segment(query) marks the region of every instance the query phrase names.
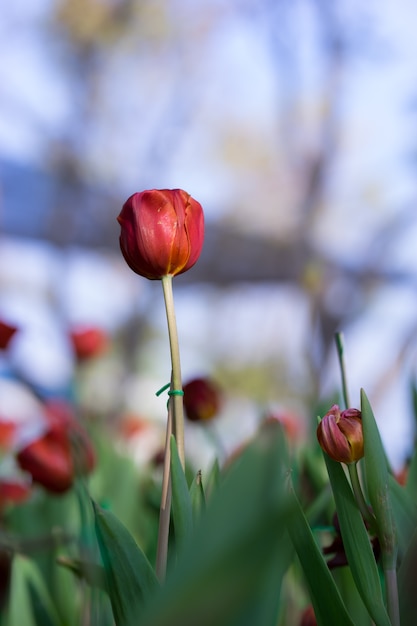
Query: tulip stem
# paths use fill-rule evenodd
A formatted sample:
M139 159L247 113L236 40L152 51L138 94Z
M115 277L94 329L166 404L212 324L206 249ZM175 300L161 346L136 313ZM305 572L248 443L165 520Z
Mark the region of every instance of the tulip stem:
M168 404L168 414L166 432L163 467L162 490L160 506L159 523L156 563L156 574L161 582L164 580L166 572L168 548L169 527L170 523L171 501L170 464L170 440L172 432L172 409L170 401Z
M347 383L346 367L345 363L344 354L344 346L343 333L337 332L335 336L336 345L340 368L342 381L342 387L343 397L346 409L350 408L350 401L348 388Z
M386 593L387 599L387 607L392 626L400 626L400 622L399 599L398 594L397 575L396 568L395 567L391 568L385 568L384 572L385 574Z
M179 457L183 470L185 466L184 435L184 418L182 385L179 344L175 312L172 285L172 275L166 275L161 278L162 282L167 318L172 368L170 396L169 403L172 408L173 423L172 429L176 442Z
M369 507L365 499L362 488L360 482L357 467L357 462L347 464L351 483L355 498L360 511L364 519L368 524L370 532L375 532L376 524L376 520Z

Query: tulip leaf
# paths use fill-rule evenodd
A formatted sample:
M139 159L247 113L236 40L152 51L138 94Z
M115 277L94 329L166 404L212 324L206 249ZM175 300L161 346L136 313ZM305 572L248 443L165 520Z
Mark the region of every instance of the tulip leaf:
M107 591L106 579L104 567L95 563L85 561L78 559L71 559L67 557L57 557L57 563L72 572L77 578L85 580L90 586L96 587L102 589L103 591Z
M416 505L417 503L417 441L414 447L413 454L408 467L405 489Z
M171 435L170 443L171 463L172 504L172 512L175 534L175 538L178 545L181 546L185 543L192 532L193 523L192 514L192 506L190 494L185 474L180 461L175 438Z
M398 544L400 555L404 554L408 546L417 524L417 505L407 490L399 484L391 474L389 476L389 488L395 523L398 530Z
M202 480L201 471L198 471L190 487L190 494L191 502L193 513L193 519L197 519L204 510L206 505L205 496Z
M330 624L338 624L338 626L354 626L348 614L338 589L322 554L319 549L300 504L291 485L290 492L294 507L288 526L289 534L300 561L308 586L318 625L323 626Z
M380 541L384 564L384 568L395 569L398 546L397 542L395 521L391 503L389 488L389 471L385 452L371 406L363 388L361 394L361 406L364 442L365 470L366 482L371 503L377 520L379 541Z
M410 542L399 569L398 576L398 583L400 611L400 618L401 626L414 626L416 621L417 607L417 596L415 586L415 574L417 567L417 529L416 529Z
M47 626L57 626L61 623L40 571L35 563L26 557L17 554L14 555L12 563L11 590L9 603L5 612L7 626L36 626L41 623Z
M219 485L220 481L220 468L219 463L217 458L216 458L209 472L208 471L207 479L203 481L204 487L204 491L206 500L210 499L211 495L215 492Z
M132 626L138 623L139 616L150 596L159 585L154 571L146 557L124 525L109 511L102 509L93 502L97 538L105 572L105 577L114 617L117 626Z
M193 532L180 552L174 566L169 567L165 583L155 595L140 626L170 626L175 623L187 626L251 626L256 623L265 626L276 626L280 601L280 588L283 575L289 565L287 536L285 530L289 512L288 499L283 489L285 469L283 462L284 440L280 429L274 427L260 433L227 470L218 487L208 500L206 508L196 520Z
M379 626L390 626L390 621L384 605L382 592L378 570L367 531L364 522L341 464L331 459L328 455L324 454L326 464L334 496L343 543L346 555L356 586L364 604L375 623Z

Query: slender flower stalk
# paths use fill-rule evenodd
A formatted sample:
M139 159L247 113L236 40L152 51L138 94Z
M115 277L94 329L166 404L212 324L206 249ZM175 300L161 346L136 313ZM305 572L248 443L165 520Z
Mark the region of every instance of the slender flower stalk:
M157 576L162 581L165 577L167 563L169 528L170 520L171 498L170 467L170 437L173 432L176 441L179 457L183 468L185 468L184 425L183 397L179 345L172 286L172 275L167 275L161 278L163 290L167 319L172 369L168 405L168 415L164 456L163 478L160 510L156 567Z
M355 498L360 511L364 519L368 524L369 529L372 534L376 531L376 522L375 518L370 509L365 499L361 485L358 472L357 466L357 462L346 465L348 470L352 488L354 493Z
M394 563L394 567L384 567L386 591L387 599L387 607L389 616L391 620L392 626L400 626L400 616L399 601L397 579L397 573L396 568Z
M344 346L343 335L340 331L335 334L335 339L337 350L342 381L342 389L343 397L346 409L351 406L350 401L348 388L347 381L346 368L344 356Z
M358 474L357 462L348 464L348 470L354 495L357 503L362 515L372 531L375 529L375 518L370 509L365 499ZM350 400L347 382L346 366L344 356L344 347L343 334L339 332L335 334L335 339L342 381L342 389L343 397L346 409L350 406Z
M156 564L156 573L161 582L165 577L167 562L170 517L171 501L170 466L170 440L172 432L172 406L170 400L168 403L168 414L164 455L162 490L160 506L158 537Z
M172 285L172 275L167 275L161 278L164 296L168 328L170 349L171 356L172 372L169 404L172 406L172 431L176 440L179 457L183 468L185 468L184 433L184 420L183 397L179 344L175 312Z

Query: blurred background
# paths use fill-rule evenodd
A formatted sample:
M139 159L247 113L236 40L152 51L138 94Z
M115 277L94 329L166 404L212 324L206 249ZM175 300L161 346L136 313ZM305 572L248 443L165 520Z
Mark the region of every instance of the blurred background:
M411 386L415 373L417 325L417 174L416 167L417 49L414 27L417 9L413 2L327 0L86 0L16 0L3 6L0 33L0 318L19 327L2 370L3 377L18 376L48 395L66 394L76 366L67 333L78 325L100 327L110 338L111 348L84 372L77 392L84 406L109 418L129 413L164 424L166 400L154 395L170 378L169 352L161 286L132 274L119 253L117 216L126 197L145 188L184 188L203 205L207 221L204 253L195 267L174 282L184 379L208 375L220 383L226 400L216 426L229 452L252 432L261 414L271 411L293 415L307 431L314 428L317 406L341 388L333 333L343 331L352 404L358 407L360 387L364 387L372 403L391 462L399 470L410 451L414 437ZM187 453L198 462L214 453L198 428L189 424Z

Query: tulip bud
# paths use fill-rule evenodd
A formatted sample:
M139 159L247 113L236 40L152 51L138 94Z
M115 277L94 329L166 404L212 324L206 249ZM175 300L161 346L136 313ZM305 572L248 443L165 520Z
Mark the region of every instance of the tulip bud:
M317 626L317 623L313 607L314 606L310 605L306 607L301 616L300 626Z
M320 445L325 452L335 461L349 464L357 461L364 456L364 452L361 411L353 408L345 410L341 412L338 405L333 405L328 413L323 417L318 426L317 431L317 437Z
M97 356L104 351L108 344L108 338L106 333L98 327L78 327L71 330L70 337L72 343L76 358L81 361Z
M21 449L17 455L17 460L21 468L31 474L33 481L41 485L47 490L53 493L63 493L71 487L77 474L86 474L92 470L95 464L94 450L86 432L66 405L56 402L51 402L45 408L49 426L48 430L39 438L33 441Z
M0 320L0 349L6 349L10 341L16 332L17 332L18 328L9 324L2 320Z
M15 504L23 502L29 498L31 491L31 486L29 482L19 477L18 478L10 477L5 477L0 479L0 512L4 506L10 504Z
M33 481L41 485L48 491L55 493L62 493L68 490L72 486L74 475L74 469L71 454L71 449L69 441L65 433L56 429L52 429L40 438L34 441L18 452L17 457L18 462L21 468L31 474Z
M220 408L221 402L220 392L217 386L210 380L202 378L197 378L190 381L183 386L184 396L184 406L186 417L191 421L201 422L208 421L215 417Z
M133 194L125 203L117 219L121 227L120 242L121 251L128 265L134 272L151 280L160 279L164 276L182 274L194 265L201 253L204 235L204 217L201 205L182 189L166 190L155 189Z

